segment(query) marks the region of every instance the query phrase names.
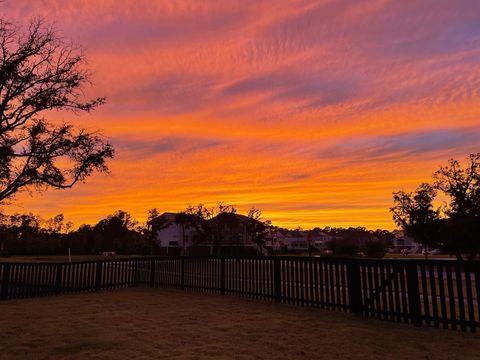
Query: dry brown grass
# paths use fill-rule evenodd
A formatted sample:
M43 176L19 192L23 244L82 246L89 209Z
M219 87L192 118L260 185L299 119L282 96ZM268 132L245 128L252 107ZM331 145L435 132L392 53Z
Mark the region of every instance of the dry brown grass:
M0 258L0 262L19 263L50 263L65 262L69 262L68 256L56 255L46 256L40 255L42 256L18 256L6 257ZM91 261L116 260L142 257L142 255L118 255L110 257L98 255L72 255L71 258L72 262Z
M478 359L480 351L480 335L428 328L416 328L410 325L363 319L347 314L221 296L161 289L136 288L108 292L12 301L0 303L0 359L221 359Z

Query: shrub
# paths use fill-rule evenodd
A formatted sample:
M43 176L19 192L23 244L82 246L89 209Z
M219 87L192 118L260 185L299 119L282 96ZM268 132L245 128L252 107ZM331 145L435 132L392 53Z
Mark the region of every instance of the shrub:
M387 252L387 246L381 241L377 241L371 240L373 241L368 241L366 242L363 250L366 256L370 258L383 258L384 256Z
M359 250L358 244L356 242L348 240L340 239L334 239L336 240L332 240L328 243L327 248L333 252L333 255L338 256L353 256L357 254Z

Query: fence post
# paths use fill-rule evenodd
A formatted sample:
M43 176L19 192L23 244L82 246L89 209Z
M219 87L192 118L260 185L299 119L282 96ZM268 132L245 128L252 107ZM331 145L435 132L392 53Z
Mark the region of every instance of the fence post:
M221 261L221 275L220 273L221 279L221 294L224 295L225 295L225 259L223 256L220 261Z
M421 318L420 297L419 288L419 284L417 268L417 264L413 262L405 262L406 267L407 289L409 308L409 314L412 320L412 323L416 325L416 326L420 326L422 321Z
M185 288L185 259L182 255L181 260L181 289L184 290Z
M55 288L55 292L59 295L62 291L61 283L62 277L63 264L58 264L56 267L56 273Z
M154 287L155 283L155 258L153 258L151 259L150 274L150 287Z
M101 289L101 285L103 266L103 262L100 261L96 263L96 267L95 286L95 290L97 290L97 291Z
M8 297L9 286L10 280L10 269L11 265L9 264L3 264L3 274L2 278L0 296L0 300L6 300Z
M275 257L274 262L274 292L275 302L280 303L282 299L281 288L281 278L280 259Z
M346 262L347 268L348 294L350 312L356 314L362 314L363 307L362 300L361 287L360 266L359 261L355 259L352 259Z
M138 259L135 259L134 262L134 271L132 285L134 287L138 285Z

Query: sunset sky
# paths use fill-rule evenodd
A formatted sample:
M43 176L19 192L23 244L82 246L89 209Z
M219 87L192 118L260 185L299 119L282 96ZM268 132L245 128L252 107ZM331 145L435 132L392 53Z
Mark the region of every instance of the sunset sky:
M451 157L464 158L469 152L480 152L480 0L468 0L263 1L209 1L205 0L165 1L116 1L6 0L0 4L0 16L21 24L38 15L54 23L61 35L86 48L94 86L87 89L87 96L107 96L107 104L89 115L51 114L84 127L100 130L116 147L117 157L110 163L111 175L95 175L72 190L47 192L42 195L20 194L5 212L34 212L46 217L61 213L76 224L93 223L121 208L143 221L149 208L156 207L161 211L178 211L191 204L223 201L237 205L241 212L255 205L276 225L309 228L316 226L357 226L395 228L389 210L394 189L413 190L420 181L429 180L433 171Z

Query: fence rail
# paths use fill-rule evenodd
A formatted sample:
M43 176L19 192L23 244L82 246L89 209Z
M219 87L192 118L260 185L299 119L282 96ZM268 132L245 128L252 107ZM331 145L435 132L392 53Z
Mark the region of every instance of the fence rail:
M59 294L86 292L100 290L134 286L136 282L135 271L138 259L129 259L127 260L97 261L70 263L0 263L0 300L45 296Z
M364 316L386 320L455 329L475 331L480 325L480 262L471 263L446 260L390 260L287 257L179 257L175 258L142 258L54 264L28 264L6 263L0 264L0 300L68 293L86 292L141 285L145 286L173 288L237 296L360 314Z

